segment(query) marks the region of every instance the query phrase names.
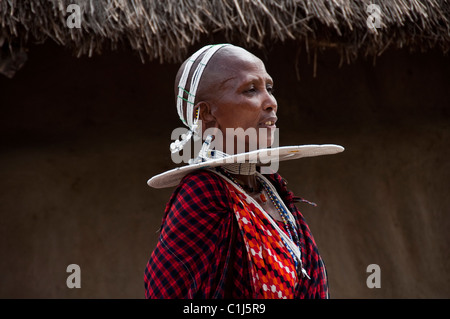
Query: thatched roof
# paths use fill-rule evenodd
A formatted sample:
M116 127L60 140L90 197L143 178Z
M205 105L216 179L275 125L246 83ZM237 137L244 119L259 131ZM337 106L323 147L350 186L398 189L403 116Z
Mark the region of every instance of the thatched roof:
M182 61L193 46L215 34L229 42L250 47L267 47L288 40L301 44L308 51L324 48L332 48L338 51L344 61L351 61L358 55L378 55L390 47L426 50L435 47L446 53L450 47L450 0L363 0L359 1L339 0L170 0L34 0L27 1L0 0L0 45L4 45L0 53L0 72L5 73L6 63L10 68L24 60L23 50L33 42L42 42L49 39L72 49L77 56L99 53L105 48L112 49L125 45L140 53L142 61L156 59L162 62ZM67 6L72 3L79 4L81 9L81 28L67 28L66 21L71 12L67 12ZM381 12L381 24L379 29L370 29L367 25L369 14L366 9L370 3L379 5Z

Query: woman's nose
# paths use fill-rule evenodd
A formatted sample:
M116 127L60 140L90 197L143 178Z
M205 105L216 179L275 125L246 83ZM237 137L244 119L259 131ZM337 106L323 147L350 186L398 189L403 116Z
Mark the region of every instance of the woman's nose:
M268 92L266 92L265 97L265 99L263 103L263 110L265 110L277 112L277 108L278 108L276 99L275 99L274 95Z

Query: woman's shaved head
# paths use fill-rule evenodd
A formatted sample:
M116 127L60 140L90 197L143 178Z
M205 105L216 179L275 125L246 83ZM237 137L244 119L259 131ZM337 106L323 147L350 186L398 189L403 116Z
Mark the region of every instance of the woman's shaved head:
M214 95L218 93L223 83L233 77L233 75L239 70L243 63L250 62L258 62L264 64L260 59L248 51L240 47L232 45L226 45L218 50L210 59L204 70L198 86L194 102L194 105L201 101L207 101L212 99ZM185 67L189 59L187 59L180 67L177 73L174 86L175 100L177 99L179 88L178 86ZM185 90L190 92L191 81L194 71L197 67L205 53L204 51L196 60L192 66L186 84ZM186 117L186 101L183 105L183 113Z

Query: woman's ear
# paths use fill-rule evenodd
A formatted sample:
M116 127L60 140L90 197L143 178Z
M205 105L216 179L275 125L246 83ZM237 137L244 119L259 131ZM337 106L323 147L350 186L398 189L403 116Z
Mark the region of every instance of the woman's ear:
M203 131L204 130L205 130L212 127L216 127L217 126L217 122L215 118L211 113L211 105L207 102L204 101L197 103L194 108L194 111L197 112L198 108L200 111L199 118L202 122Z
M208 129L208 135L212 135L214 136L213 144L216 149L220 145L220 149L222 149L221 144L216 143L224 143L220 138L220 142L214 141L215 139L216 141L217 131L221 129L219 129L219 124L216 119L212 113L212 109L214 106L207 102L199 102L195 107L195 109L199 108L200 110L199 118L202 122L202 137L206 139L205 133ZM222 136L222 134L219 135Z

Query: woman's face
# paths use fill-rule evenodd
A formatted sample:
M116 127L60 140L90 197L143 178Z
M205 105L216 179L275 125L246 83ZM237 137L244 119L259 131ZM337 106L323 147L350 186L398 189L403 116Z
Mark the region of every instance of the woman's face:
M273 144L277 118L277 103L273 93L273 80L266 71L264 64L261 60L243 49L236 47L224 48L215 54L222 53L216 57L212 68L208 71L206 87L208 91L202 90L206 98L203 106L199 103L201 107L201 119L207 126L219 128L223 136L223 150L230 154L245 150L250 151L256 149L269 147ZM234 143L234 150L229 147L230 143ZM202 110L204 105L209 110ZM234 130L239 128L242 130Z

